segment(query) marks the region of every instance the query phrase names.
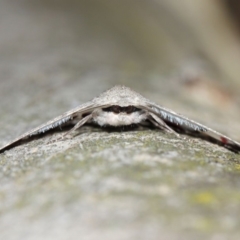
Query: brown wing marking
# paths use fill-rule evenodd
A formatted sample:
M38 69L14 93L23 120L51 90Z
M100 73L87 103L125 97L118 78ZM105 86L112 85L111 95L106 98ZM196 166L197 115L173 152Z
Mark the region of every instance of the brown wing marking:
M212 129L194 121L187 118L176 113L172 111L159 106L152 104L150 104L146 107L142 106L142 108L144 108L150 112L157 115L160 118L170 127L175 131L203 139L219 145L224 147L228 149L233 152L240 153L240 143L239 143L224 135Z

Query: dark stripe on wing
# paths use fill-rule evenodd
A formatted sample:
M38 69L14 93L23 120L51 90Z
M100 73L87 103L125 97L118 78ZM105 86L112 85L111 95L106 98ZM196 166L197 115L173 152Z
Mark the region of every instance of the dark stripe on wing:
M203 139L216 144L236 153L240 153L240 143L237 142L225 136L220 133L205 126L180 115L174 112L158 106L150 104L147 109L151 112L155 113L158 116L170 127L177 132L180 133Z

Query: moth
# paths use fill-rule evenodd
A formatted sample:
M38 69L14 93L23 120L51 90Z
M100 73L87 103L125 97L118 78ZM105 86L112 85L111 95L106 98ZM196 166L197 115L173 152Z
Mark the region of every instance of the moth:
M178 114L172 111L162 107L149 100L127 87L123 86L115 86L94 99L79 106L33 129L27 132L4 146L0 149L0 153L10 149L24 142L29 141L35 137L43 134L51 130L68 125L72 124L75 126L63 136L68 135L81 127L85 124L95 124L101 127L125 127L135 125L142 125L149 126L166 131L178 134L185 134L204 139L224 147L234 152L239 153L240 151L240 143L237 142L222 134L203 125Z

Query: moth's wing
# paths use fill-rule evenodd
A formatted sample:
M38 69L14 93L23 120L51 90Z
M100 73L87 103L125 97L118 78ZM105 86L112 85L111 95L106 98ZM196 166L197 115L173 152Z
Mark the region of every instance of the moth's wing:
M184 133L193 136L198 137L217 144L226 148L234 152L240 153L240 143L239 143L220 133L212 129L194 121L187 118L176 113L172 111L159 106L153 103L149 103L145 106L141 106L145 109L161 118L166 124L174 130L178 132Z
M78 121L82 119L84 115L89 114L94 110L101 107L105 107L90 101L75 108L39 126L25 133L7 144L1 148L0 149L0 153L4 152L4 151L9 149L18 145L22 142L27 140L33 137L47 132L58 127L64 126L70 124L75 120L77 119Z

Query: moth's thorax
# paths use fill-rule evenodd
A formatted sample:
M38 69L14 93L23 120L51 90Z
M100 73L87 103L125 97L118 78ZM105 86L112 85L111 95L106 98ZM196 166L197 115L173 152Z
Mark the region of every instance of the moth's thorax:
M130 88L123 86L116 86L103 93L98 97L92 100L95 104L108 105L108 104L115 105L123 106L136 105L142 104L148 100L144 98L144 97L130 89Z
M99 125L102 126L125 126L133 124L138 124L146 120L147 116L145 112L132 106L123 107L115 106L117 105L106 108L96 110L93 114L93 121Z

